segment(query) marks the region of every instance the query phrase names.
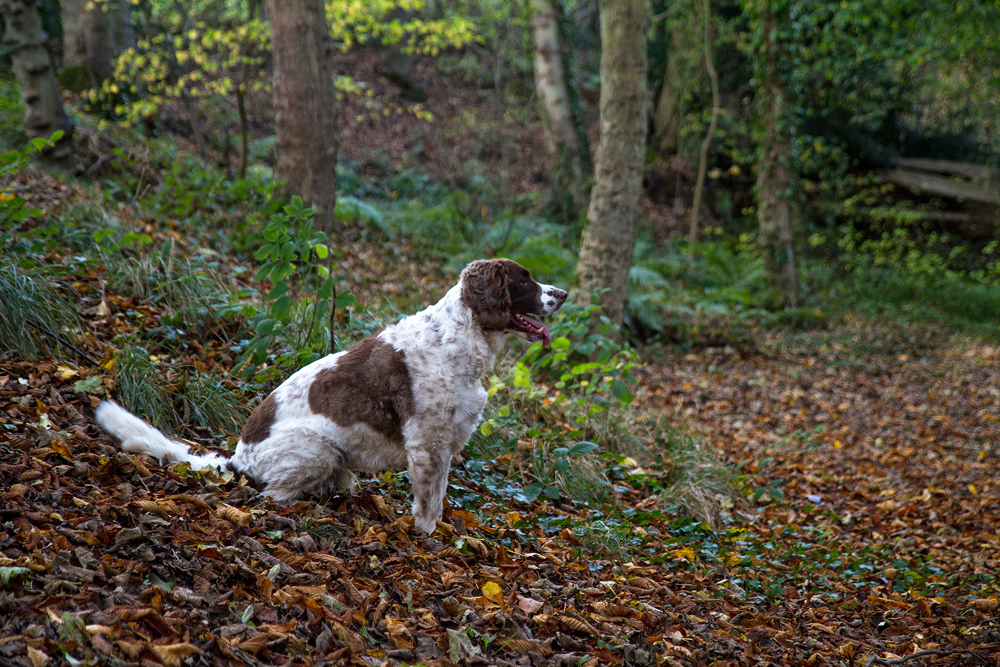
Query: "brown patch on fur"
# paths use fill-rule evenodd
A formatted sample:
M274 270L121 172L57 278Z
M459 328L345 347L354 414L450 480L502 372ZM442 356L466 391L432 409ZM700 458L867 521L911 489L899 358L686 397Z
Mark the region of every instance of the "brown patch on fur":
M240 439L246 444L255 444L264 440L270 435L271 426L275 420L277 405L272 393L262 401L252 413L245 425Z
M309 388L308 403L313 413L322 414L341 427L348 427L358 422L365 423L389 439L402 443L402 426L414 411L414 402L410 377L403 353L395 350L389 344L371 336L361 341L339 359L335 368L322 370L317 374Z
M464 304L472 311L475 321L485 329L496 330L506 329L510 319L511 302L507 284L508 266L509 260L479 260L471 263L463 272L462 277L463 287L461 297Z

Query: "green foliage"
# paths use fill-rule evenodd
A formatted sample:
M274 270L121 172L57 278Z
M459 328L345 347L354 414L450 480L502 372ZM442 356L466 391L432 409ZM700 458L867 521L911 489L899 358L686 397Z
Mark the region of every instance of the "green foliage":
M473 458L465 467L493 492L527 504L541 498L547 502L576 501L607 510L619 505L618 494L626 489L643 487L663 495L664 502L681 511L707 517L714 514L719 494L728 495L726 476L692 438L681 435L660 419L632 409L635 353L615 340L611 326L595 314L596 308L567 305L554 317L550 325L553 337L551 349L545 350L537 343L528 347L516 362L491 376L486 418L466 449Z
M415 53L437 56L444 50L461 48L476 38L476 25L460 12L452 12L442 18L424 18L428 5L427 0L326 0L326 10L332 38L345 51L356 45L377 42L387 45L397 45L405 53Z
M238 90L261 90L265 88L263 66L264 58L270 47L268 26L261 19L247 19L237 4L227 11L203 16L180 11L153 3L151 15L147 17L153 30L116 58L114 78L103 81L99 90L92 90L89 95L91 106L123 122L133 124L145 117L155 117L163 104L190 99L224 98Z
M346 308L357 301L350 291L335 293L336 279L320 261L327 258L330 252L325 232L312 230L314 210L303 208L302 199L296 195L283 209L272 214L261 235L262 242L254 258L261 265L256 275L256 281L267 281L272 285L265 297L266 309L260 312L248 304L230 306L219 312L243 311L255 334L245 345L237 365L242 366L241 375L244 379L261 369L268 378L317 360L325 347L324 324L337 308ZM284 346L275 355L269 355L274 345L283 340ZM272 363L266 370L260 367L269 359Z
M519 213L516 206L493 211L489 194L456 190L445 197L442 204L428 204L421 198L386 207L381 228L390 238L406 238L422 245L428 251L446 260L447 266L457 272L470 261L483 257L502 256L520 262L530 270L545 274L549 280L562 279L569 282L577 256L566 246L575 229L552 223L540 217Z

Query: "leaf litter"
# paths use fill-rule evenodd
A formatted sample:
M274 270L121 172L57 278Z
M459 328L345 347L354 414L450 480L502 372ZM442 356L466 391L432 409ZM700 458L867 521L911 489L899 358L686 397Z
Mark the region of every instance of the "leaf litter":
M162 468L149 458L126 454L92 422L92 409L113 385L95 360L110 356L99 340L157 325L158 313L135 298L103 293L99 272L76 276L81 303L99 305L78 343L92 361L0 361L0 625L0 664L45 664L396 665L733 665L968 664L1000 665L998 443L1000 348L954 337L912 340L856 321L812 339L777 333L746 358L722 349L673 354L642 369L635 401L699 432L730 462L749 499L728 509L716 527L664 511L637 477L615 480L625 511L605 518L593 509L497 495L491 481L458 467L444 520L430 538L414 531L405 484L395 474L363 481L356 494L284 507L262 499L245 479L182 467ZM630 534L619 552L610 551L587 536L617 530ZM192 345L187 353L228 368L220 349ZM415 262L406 262L406 273L422 274Z

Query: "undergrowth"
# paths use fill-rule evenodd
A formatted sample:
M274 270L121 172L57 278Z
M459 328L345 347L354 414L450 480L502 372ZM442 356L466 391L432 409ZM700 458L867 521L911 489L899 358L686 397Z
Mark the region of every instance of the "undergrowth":
M496 494L522 503L540 499L557 506L563 502L587 505L609 518L625 510L621 494L652 493L659 506L706 521L715 520L720 502L734 493L726 470L702 448L698 440L675 429L663 418L633 407L631 370L636 359L635 352L615 341L614 330L605 320L591 333L591 318L596 318L595 308L568 305L549 324L553 335L551 351L533 344L511 363L504 365L490 378L490 402L482 426L469 443L466 470ZM606 531L596 531L603 539L614 537Z
M65 344L65 340L75 334L67 330L74 322L72 309L47 276L24 271L12 262L0 260L0 349L23 357L32 358L47 354L57 354Z

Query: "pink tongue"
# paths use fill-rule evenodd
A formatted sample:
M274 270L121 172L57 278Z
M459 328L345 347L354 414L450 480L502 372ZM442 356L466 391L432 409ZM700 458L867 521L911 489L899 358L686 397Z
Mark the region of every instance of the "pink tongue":
M526 321L534 327L541 329L543 337L543 347L550 347L550 334L548 328L541 322L525 314L519 315Z

